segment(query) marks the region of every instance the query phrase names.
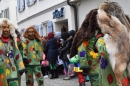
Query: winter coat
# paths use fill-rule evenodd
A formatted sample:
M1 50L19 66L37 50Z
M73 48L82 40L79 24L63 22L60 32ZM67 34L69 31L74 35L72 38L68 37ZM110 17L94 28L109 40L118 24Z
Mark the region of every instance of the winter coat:
M70 33L66 33L66 32L62 34L61 37L65 40L62 45L62 46L59 50L60 54L60 58L63 60L68 60L67 54L69 54L70 49L72 42L72 37L68 34Z
M49 39L45 47L46 50L45 51L47 55L47 59L49 62L54 61L56 61L57 60L58 52L57 40L55 38L51 38L50 41Z

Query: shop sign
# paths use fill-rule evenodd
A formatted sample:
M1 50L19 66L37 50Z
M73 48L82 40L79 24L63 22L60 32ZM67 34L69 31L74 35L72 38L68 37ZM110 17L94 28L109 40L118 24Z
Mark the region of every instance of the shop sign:
M64 7L63 7L61 8L59 9L61 10L55 10L53 13L53 19L59 18L64 16Z

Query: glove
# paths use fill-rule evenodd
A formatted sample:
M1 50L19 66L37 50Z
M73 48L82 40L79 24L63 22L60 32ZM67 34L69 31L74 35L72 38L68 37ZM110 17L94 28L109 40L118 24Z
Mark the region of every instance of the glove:
M25 69L18 71L19 75L22 76L22 75L25 71Z
M75 56L71 58L70 57L70 62L73 63L78 63L79 62L78 55Z
M23 58L24 65L25 64L29 64L29 62L27 58Z

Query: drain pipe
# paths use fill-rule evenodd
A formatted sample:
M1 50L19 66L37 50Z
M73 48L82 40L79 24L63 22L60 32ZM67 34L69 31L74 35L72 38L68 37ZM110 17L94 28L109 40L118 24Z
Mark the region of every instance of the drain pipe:
M75 22L75 30L78 31L78 27L77 14L77 7L73 4L70 3L70 0L67 0L67 4L72 7L74 8L74 12Z

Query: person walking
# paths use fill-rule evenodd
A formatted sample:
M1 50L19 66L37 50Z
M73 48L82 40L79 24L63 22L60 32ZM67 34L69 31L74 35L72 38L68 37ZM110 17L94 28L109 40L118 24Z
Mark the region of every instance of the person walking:
M23 60L25 65L26 71L25 70L26 80L26 86L33 86L34 82L33 73L35 74L38 85L39 86L44 86L44 83L41 71L41 67L40 62L42 59L42 49L41 38L39 34L35 28L33 27L35 26L31 26L27 28L23 35L24 39L23 40L22 46L23 44Z

